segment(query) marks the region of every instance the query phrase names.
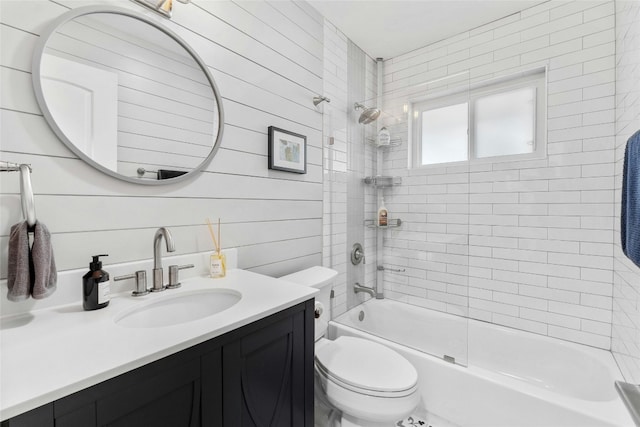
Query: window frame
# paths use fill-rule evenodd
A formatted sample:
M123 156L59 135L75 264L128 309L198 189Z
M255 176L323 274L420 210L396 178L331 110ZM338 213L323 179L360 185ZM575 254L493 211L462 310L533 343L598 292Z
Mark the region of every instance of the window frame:
M546 69L538 69L531 72L489 81L482 82L468 88L461 89L412 100L409 105L409 126L410 134L409 169L422 169L477 164L539 159L545 158L547 154L546 127ZM525 153L493 156L480 158L476 157L475 130L475 101L480 98L496 94L504 93L528 87L533 87L535 91L534 140L533 152ZM468 107L467 140L467 159L462 161L428 164L422 164L422 112L458 104L466 102Z

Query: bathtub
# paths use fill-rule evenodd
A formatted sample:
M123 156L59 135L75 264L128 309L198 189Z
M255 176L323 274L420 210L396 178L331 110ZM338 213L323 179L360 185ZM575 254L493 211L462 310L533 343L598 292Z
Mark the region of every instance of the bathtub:
M357 336L379 342L398 351L414 365L418 372L423 407L430 413L461 427L485 426L492 427L635 426L615 389L614 382L622 378L610 352L552 338L451 315L390 300L372 299L331 321L329 327L329 337L333 339L339 336Z

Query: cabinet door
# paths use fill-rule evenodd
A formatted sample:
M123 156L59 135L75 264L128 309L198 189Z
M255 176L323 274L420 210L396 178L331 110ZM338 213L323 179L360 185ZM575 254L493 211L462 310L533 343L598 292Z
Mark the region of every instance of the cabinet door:
M313 365L312 354L308 355L312 371L305 362L305 350L309 350L305 343L305 311L299 311L291 316L246 335L223 347L223 414L224 426L233 427L299 427L308 425L309 399L313 400ZM313 344L313 329L309 338Z
M1 423L1 427L54 427L53 404L49 403L5 421Z
M222 405L223 399L222 376L222 352L220 348L216 348L204 354L201 360L201 405L202 427L219 427L223 425L223 415Z
M139 427L143 426L166 427L200 427L200 361L198 357L189 361L140 380L130 381L131 377L125 377L129 383L118 384L119 390L97 400L96 405L97 425L101 427Z

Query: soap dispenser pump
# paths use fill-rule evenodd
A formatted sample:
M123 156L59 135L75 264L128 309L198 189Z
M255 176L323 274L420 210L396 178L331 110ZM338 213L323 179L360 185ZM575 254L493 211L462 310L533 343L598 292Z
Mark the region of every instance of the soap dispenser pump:
M94 255L93 260L90 264L90 271L83 276L83 306L84 310L94 310L106 307L109 303L110 299L110 286L109 273L103 270L102 269L102 263L99 258L105 256L109 256L106 254L102 254L100 255Z

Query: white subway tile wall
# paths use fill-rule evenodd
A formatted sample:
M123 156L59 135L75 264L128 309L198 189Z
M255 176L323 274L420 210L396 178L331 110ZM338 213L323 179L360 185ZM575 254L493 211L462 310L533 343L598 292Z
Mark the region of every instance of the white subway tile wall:
M612 352L627 381L640 384L640 269L622 254L619 237L620 229L619 215L624 151L627 139L640 128L640 1L616 1L616 87L615 184L615 211L616 219L613 224L615 232L614 245L614 272L612 338Z
M454 313L469 313L470 317L601 348L611 349L615 211L612 198L616 182L616 63L615 5L613 1L581 1L569 2L553 0L387 61L385 69L385 109L396 118L389 122L393 132L402 136L404 144L386 157L384 174L404 176L404 183L387 197L388 209L406 222L401 230L389 233L385 242L385 262L407 268L406 274L386 274L386 290L389 297ZM547 155L540 159L422 169L408 169L407 118L402 109L411 99L537 68L547 68Z

